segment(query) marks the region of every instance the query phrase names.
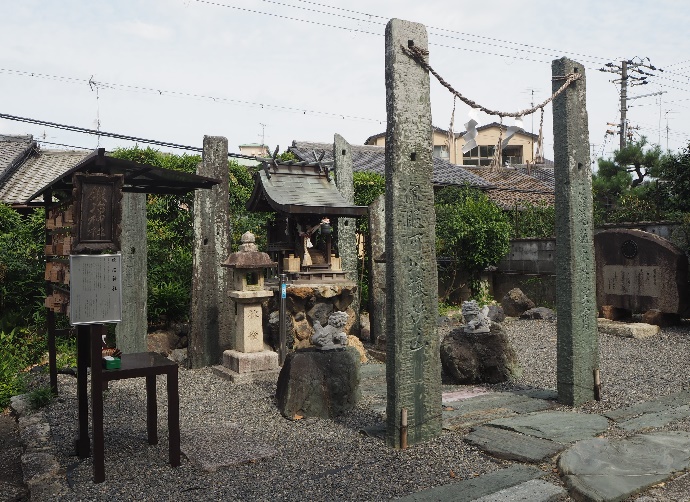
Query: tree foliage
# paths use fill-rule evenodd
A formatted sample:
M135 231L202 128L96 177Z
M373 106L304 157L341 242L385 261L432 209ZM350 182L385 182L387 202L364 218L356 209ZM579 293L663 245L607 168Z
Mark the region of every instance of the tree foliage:
M469 274L472 295L479 293L478 286L479 275L486 267L496 265L509 251L511 228L506 215L479 190L467 186L463 187L444 187L436 193L435 201L436 217L436 240L437 256L450 258L446 271L451 277L450 284L461 271Z
M188 319L191 300L192 252L194 235L193 228L194 192L182 195L165 195L149 194L147 200L148 290L148 314L150 322L158 322L162 317L170 321ZM227 224L231 231L231 247L228 254L238 247L242 233L249 230L256 234L259 246L265 245L265 224L269 216L257 213L248 213L245 207L254 187L253 170L230 160L228 164L229 174L229 196L230 218ZM176 155L163 153L150 147L144 148L135 147L115 150L111 156L193 174L202 158L198 155Z
M6 325L26 325L28 320L32 319L36 310L43 312L45 260L44 256L45 234L45 218L43 209L38 209L26 216L21 215L5 204L0 204L0 321Z
M690 212L690 144L681 151L676 154L669 154L664 156L652 173L654 177L658 179L657 183L658 189L657 195L660 202L663 202L664 208L670 211Z
M646 138L642 137L639 141L630 144L621 150L615 151L612 159L598 159L598 172L593 175L594 220L596 224L630 221L654 220L665 217L663 202L659 198L659 187L657 182L649 179L657 176L663 159L659 145L648 146Z
M369 206L376 198L385 193L385 178L379 174L371 172L353 172L354 200L355 205L365 206ZM358 232L368 234L368 218L358 218Z
M555 206L543 203L537 204L526 204L522 209L513 211L508 215L512 224L512 238L547 238L555 236Z

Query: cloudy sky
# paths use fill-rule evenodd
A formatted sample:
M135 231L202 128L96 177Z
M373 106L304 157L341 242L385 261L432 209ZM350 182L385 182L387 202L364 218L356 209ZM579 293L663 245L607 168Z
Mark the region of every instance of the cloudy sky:
M628 119L635 133L676 152L690 140L690 59L690 10L684 0L582 0L574 2L536 0L479 2L469 1L289 0L70 0L18 1L1 0L0 33L0 113L87 128L111 132L199 147L204 135L227 136L231 151L238 152L240 144L263 142L283 150L294 140L330 142L337 132L353 144L362 144L367 137L385 131L384 26L391 17L424 23L429 33L430 64L461 93L489 108L512 112L547 99L551 92L551 61L565 55L586 65L590 140L593 156L609 155L618 145L618 137L605 134L620 119L618 86L611 82L615 75L598 71L607 62L638 59L666 71L649 71L648 85L629 88L628 96L662 93L629 101ZM53 149L59 144L85 148L131 146L133 142L93 136L0 118L0 134L31 134ZM432 109L434 126L448 128L454 98L432 79ZM553 157L551 108L547 107L544 120L546 156ZM456 111L456 131L467 121L469 108L459 102ZM523 119L525 130L539 132L539 115ZM479 113L482 125L498 119Z

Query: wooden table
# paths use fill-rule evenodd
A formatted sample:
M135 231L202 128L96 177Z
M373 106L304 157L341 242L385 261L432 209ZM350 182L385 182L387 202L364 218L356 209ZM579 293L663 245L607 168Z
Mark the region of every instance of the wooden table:
M157 353L149 352L122 355L120 369L107 370L102 368L101 338L106 332L106 326L101 324L78 326L77 368L78 390L78 413L79 431L76 443L77 454L81 458L87 458L90 453L90 442L88 431L87 366L91 366L91 385L93 444L93 462L94 482L99 483L105 481L103 410L103 388L108 381L141 377L146 378L147 412L147 426L148 444L158 444L157 420L156 375L167 375L169 447L170 464L175 467L180 465L180 446L178 368L176 363Z

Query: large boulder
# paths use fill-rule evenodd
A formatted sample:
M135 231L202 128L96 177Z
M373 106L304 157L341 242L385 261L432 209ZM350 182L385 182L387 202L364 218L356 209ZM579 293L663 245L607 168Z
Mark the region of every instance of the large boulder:
M506 316L514 317L518 317L526 311L535 307L535 303L530 299L518 288L514 288L507 293L500 302Z
M643 314L642 321L644 323L655 325L661 327L665 327L674 326L680 324L680 315L673 313L666 313L662 312L657 309L650 309Z
M548 308L544 307L535 307L524 312L520 315L520 319L533 320L545 320L556 321L556 313L552 310Z
M291 419L296 416L309 417L332 418L351 410L360 398L359 384L360 380L360 354L351 346L346 348L323 351L315 349L304 349L288 354L278 379L276 395L278 407L283 416Z
M464 328L459 328L452 331L445 337L441 344L441 360L443 369L450 383L460 384L497 383L506 381L519 375L521 371L518 363L516 354L500 325L492 322L490 333L465 333Z
M147 350L150 352L155 352L165 356L168 356L173 350L177 348L180 337L172 331L164 330L160 330L147 334Z
M505 320L505 316L504 309L499 305L495 305L491 304L493 305L488 305L488 312L487 317L492 321L497 323L501 323Z

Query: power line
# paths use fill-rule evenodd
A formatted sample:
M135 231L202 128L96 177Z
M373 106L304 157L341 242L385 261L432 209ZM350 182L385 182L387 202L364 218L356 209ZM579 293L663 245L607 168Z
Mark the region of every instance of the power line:
M448 29L428 26L430 34L437 36L465 41L471 43L482 44L496 47L541 55L554 55L535 51L529 49L536 49L558 54L570 54L585 57L592 62L597 61L596 65L608 58L593 56L572 52L509 41L496 38L455 31ZM328 23L270 12L266 12L227 4L210 0L193 0L198 3L274 17L348 31L352 31L371 35L382 36L382 33L375 33L361 29L335 25ZM261 0L265 2L302 10L378 25L383 25L386 23L356 18L349 16L296 6L274 0ZM440 44L430 41L428 45L432 45L509 58L545 62L503 54L493 53ZM457 36L432 33L432 31L443 31L463 36L529 48L525 49L503 46L498 44L480 41L471 41ZM336 8L339 10L376 18L385 19L381 16L346 9ZM315 2L306 2L323 7L331 7Z
M468 41L470 41L460 37L468 37L524 47L528 49L515 49L522 51L533 52L537 54L545 54L534 51L527 50L534 49L560 54L569 54L584 57L593 61L605 61L609 59L598 56L593 56L575 52L554 49L486 36L473 34L440 27L427 26L428 32L438 31L450 33L458 36L435 34L438 36ZM369 13L336 7L316 2L304 0L296 0L300 2L327 8L339 11L365 16L365 18L359 18L320 10L312 9L274 0L262 0L262 1L287 7L314 12L327 15L380 25L385 25L388 20L386 17ZM499 44L476 41L472 43L477 43L500 47ZM383 21L372 21L371 18L379 19Z
M646 64L642 58L637 57L633 59L620 61L620 65L608 62L598 71L612 73L621 77L613 82L620 83L621 88L620 95L620 123L619 127L620 143L620 151L626 146L627 134L627 103L628 99L635 99L627 97L627 89L628 85L632 86L649 84L648 77L657 75L641 69L643 68L652 71L658 71L663 72L663 69L658 69L650 62L649 58L645 58L647 62Z
M198 152L202 152L203 148L162 141L143 138L117 133L108 132L90 129L59 123L52 122L0 113L0 118L8 120L27 123L74 132L98 136L108 137L141 143L150 144L172 148ZM255 158L243 154L242 158ZM236 155L241 157L241 154Z
M141 143L203 153L203 148L179 144L165 141L136 137L118 133L107 132L58 123L0 113L0 118L39 125L74 132L99 136L108 137ZM266 158L229 152L228 157L235 158L239 158L269 163L283 163L291 165L296 165L322 168L328 165L332 165L333 161L323 161L315 159L313 162L305 161L281 161L274 158ZM274 156L279 152L277 147Z
M144 92L161 96L167 95L169 96L191 98L215 102L235 104L287 111L289 112L333 117L351 120L356 120L376 122L382 122L382 120L373 118L356 116L338 113L320 111L303 108L278 105L208 95L198 94L191 92L168 90L144 86L96 81L92 79L84 79L73 77L62 76L3 68L0 68L0 73L4 73L29 77L60 81L77 84L93 84L102 88L117 90L117 89L135 92Z

